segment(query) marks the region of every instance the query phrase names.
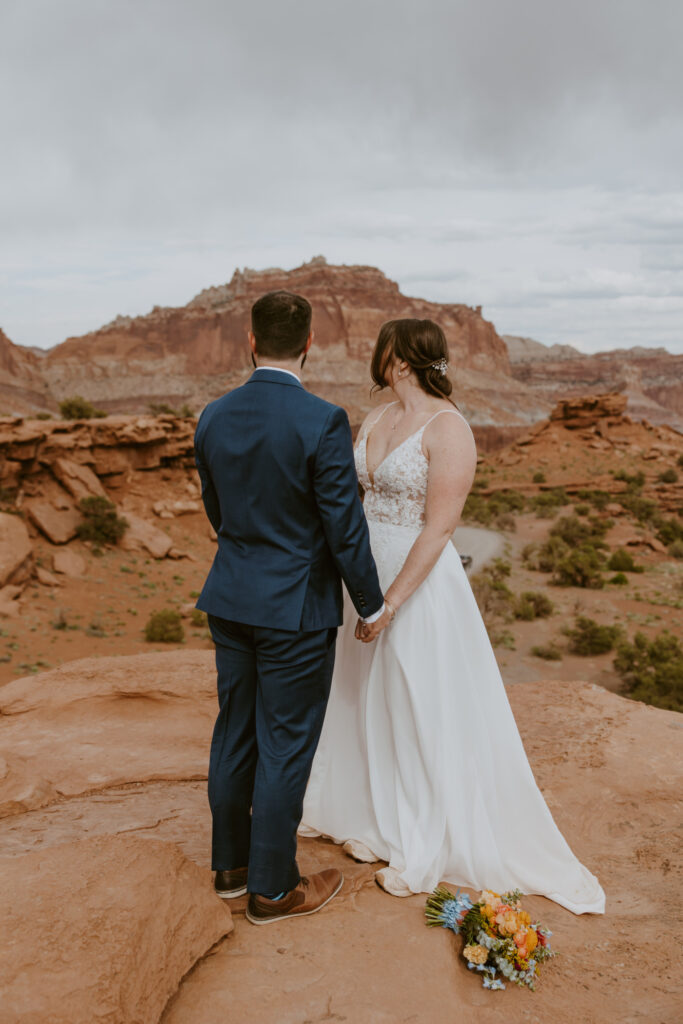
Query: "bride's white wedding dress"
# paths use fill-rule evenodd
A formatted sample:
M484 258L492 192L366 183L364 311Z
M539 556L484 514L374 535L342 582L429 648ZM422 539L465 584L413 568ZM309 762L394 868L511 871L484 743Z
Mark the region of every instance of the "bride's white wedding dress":
M457 551L449 541L428 577L399 609L393 621L372 644L363 644L354 638L356 614L346 595L345 624L340 628L330 700L305 799L302 832L361 842L379 859L387 861L395 886L414 892L430 892L440 882L502 892L518 887L523 893L544 895L575 913L604 913L605 896L596 878L575 857L554 822L530 768L483 621ZM428 463L421 446L425 425L385 457L370 480L366 458L367 434L360 436L355 454L373 553L385 591L397 575L424 523Z

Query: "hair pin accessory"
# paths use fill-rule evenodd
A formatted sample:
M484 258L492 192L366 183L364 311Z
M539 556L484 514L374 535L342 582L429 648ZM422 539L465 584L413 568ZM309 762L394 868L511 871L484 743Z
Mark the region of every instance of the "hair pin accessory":
M446 359L443 358L431 364L431 367L439 371L440 374L445 376L447 372L447 368L448 364Z

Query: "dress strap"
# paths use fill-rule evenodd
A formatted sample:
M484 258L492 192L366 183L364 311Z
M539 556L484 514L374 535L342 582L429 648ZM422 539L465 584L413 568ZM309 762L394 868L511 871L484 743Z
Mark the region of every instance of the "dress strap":
M458 410L454 408L455 409L444 409L440 410L433 415L423 426L420 431L420 432L424 431L429 424L437 417L443 414L454 414L460 417L466 424L469 428L467 421L463 415Z
M371 432L387 410L389 408L400 403L396 402L387 403L382 407L380 412L372 422L366 425L365 430L359 438L359 441L367 440Z

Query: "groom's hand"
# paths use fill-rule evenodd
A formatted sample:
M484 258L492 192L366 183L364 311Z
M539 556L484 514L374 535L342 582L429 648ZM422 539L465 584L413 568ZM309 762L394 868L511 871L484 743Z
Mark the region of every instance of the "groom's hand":
M364 622L359 618L354 635L364 643L369 643L375 640L379 635L389 624L394 616L388 607L380 618L369 624Z

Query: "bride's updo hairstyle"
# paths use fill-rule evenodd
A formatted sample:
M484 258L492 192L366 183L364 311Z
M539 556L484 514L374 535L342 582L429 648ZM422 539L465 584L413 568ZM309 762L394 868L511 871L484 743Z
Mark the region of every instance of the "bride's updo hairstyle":
M442 368L447 363L449 354L445 335L439 325L428 319L405 318L385 322L380 329L371 362L371 375L374 382L373 390L387 388L386 373L393 356L407 364L413 372L420 386L427 394L448 399L452 391L452 383Z

